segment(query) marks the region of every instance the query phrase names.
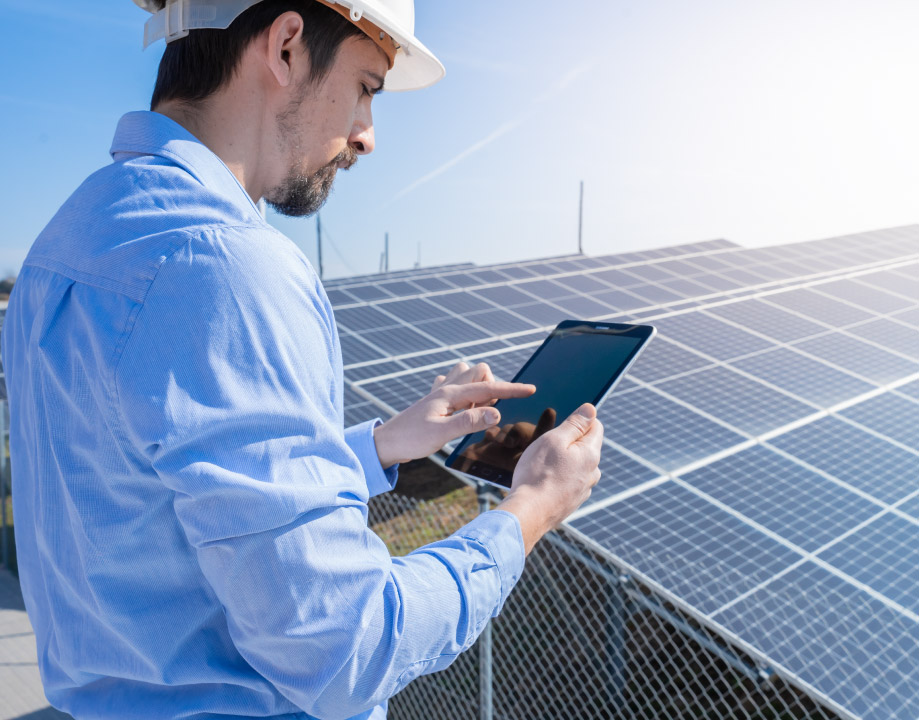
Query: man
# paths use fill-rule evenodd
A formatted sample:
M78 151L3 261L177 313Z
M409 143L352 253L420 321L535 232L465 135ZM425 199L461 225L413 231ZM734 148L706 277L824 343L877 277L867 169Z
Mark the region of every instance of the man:
M330 7L318 0L182 0L152 17L147 36L170 39L160 67L150 113L128 113L119 124L111 150L114 162L86 179L35 242L16 283L3 330L2 357L9 384L17 543L23 592L36 635L43 682L50 702L78 718L383 718L386 700L416 676L442 668L469 646L502 606L535 542L585 500L596 480L602 429L589 405L532 444L522 457L506 500L450 537L395 559L366 525L368 497L392 488L398 462L429 455L451 439L498 423L492 400L529 394L533 387L494 381L486 366L458 365L436 381L432 393L389 421L342 429L342 363L332 312L317 276L294 245L263 221L254 203L262 198L289 215L310 214L326 199L336 172L374 149L371 100L385 82L405 89L431 84L443 71L412 34L411 4L403 0L355 0L353 8Z

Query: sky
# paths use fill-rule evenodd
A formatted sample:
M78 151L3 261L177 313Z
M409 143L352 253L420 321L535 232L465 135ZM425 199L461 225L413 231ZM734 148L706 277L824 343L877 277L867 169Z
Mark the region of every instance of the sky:
M584 181L583 250L594 256L724 237L747 247L792 242L919 222L919 43L915 42L919 5L913 0L585 0L579 3L416 0L416 35L444 61L447 77L430 90L382 94L374 100L376 150L340 177L322 214L325 278L377 272L385 234L390 233L390 269L469 262L487 264L577 252L579 182ZM36 235L86 176L109 161L108 150L117 120L125 111L147 109L163 42L141 51L142 26L148 15L129 0L0 0L0 109L0 275L15 274ZM268 219L315 260L315 219L286 219L269 210Z

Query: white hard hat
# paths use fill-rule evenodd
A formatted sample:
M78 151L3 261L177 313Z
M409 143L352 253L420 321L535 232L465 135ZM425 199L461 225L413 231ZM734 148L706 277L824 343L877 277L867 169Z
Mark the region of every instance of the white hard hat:
M341 5L340 11L367 32L367 22L390 36L395 52L391 68L385 77L385 90L390 91L420 89L434 84L446 74L443 65L414 35L414 0L318 0L329 6ZM241 13L262 0L166 0L165 8L159 9L163 0L133 0L138 6L154 14L144 25L144 48L163 37L167 43L185 36L193 29L226 29ZM384 38L371 37L375 42Z

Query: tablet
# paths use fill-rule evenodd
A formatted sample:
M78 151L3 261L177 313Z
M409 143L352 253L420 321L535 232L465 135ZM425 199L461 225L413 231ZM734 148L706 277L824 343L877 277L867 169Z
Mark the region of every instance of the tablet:
M499 400L496 406L502 414L499 426L468 435L458 444L446 461L448 467L471 476L506 488L510 487L515 466L526 447L542 434L555 427L586 401L598 407L656 332L652 326L569 320L559 324L512 380L537 386L535 393L529 397Z

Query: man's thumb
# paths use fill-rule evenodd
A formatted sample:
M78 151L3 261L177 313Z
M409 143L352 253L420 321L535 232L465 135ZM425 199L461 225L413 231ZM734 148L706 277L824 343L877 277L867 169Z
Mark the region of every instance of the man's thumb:
M581 438L589 429L593 421L597 415L596 409L591 403L585 403L572 413L561 426L570 437L570 441L574 442Z

